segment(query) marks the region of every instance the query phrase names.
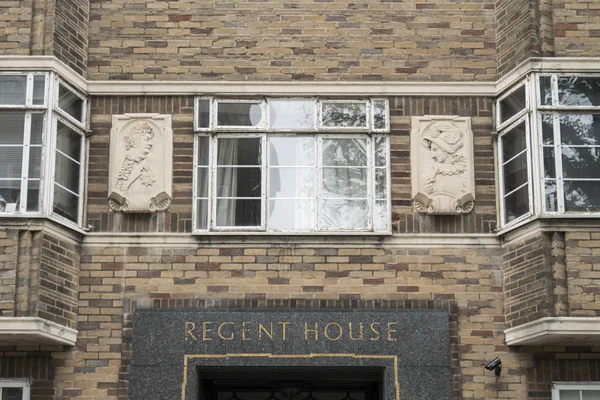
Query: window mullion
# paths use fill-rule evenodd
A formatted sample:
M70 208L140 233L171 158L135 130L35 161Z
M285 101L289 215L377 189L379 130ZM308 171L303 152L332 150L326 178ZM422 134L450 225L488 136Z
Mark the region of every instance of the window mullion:
M26 112L25 115L23 138L22 155L21 189L19 205L19 212L26 212L27 206L27 197L29 170L30 137L31 125L31 112Z
M86 178L85 169L85 163L82 161L85 159L86 145L85 136L81 135L79 139L80 141L79 174L79 184L78 193L79 197L78 202L78 206L77 215L78 213L77 221L78 225L83 226L83 222L84 190Z
M322 144L323 139L321 135L317 135L317 150L316 154L317 160L316 159L317 171L317 179L315 180L316 190L315 189L316 197L316 209L317 213L316 230L321 232L321 215L322 211L321 209L323 200L322 195L323 170L322 165L322 155L323 157Z
M28 73L27 75L26 86L26 90L25 103L26 107L31 107L33 104L33 91L34 81L33 77L34 77L33 73Z
M500 202L500 218L501 226L503 226L508 222L505 219L506 207L505 203L504 184L504 170L503 172L504 159L503 142L502 138L505 132L502 134L500 134L498 140L497 139L499 157L498 164L499 184L498 186Z
M266 134L262 134L261 137L261 228L266 231L267 222L266 220L267 216L267 187L266 189L267 181L267 153L266 138ZM263 110L263 118L264 116L264 108Z
M376 173L375 160L374 153L375 141L372 135L367 138L367 197L368 225L367 229L370 231L374 231L374 219L375 197L375 191Z
M214 203L209 211L211 218L210 216L209 226L211 229L216 227L216 221L217 197L217 192L216 188L218 180L217 173L218 168L217 167L218 142L216 135L212 135L210 138L211 149L213 149L212 155L211 153L209 153L210 163L210 169L209 173L211 177L211 182L213 183L210 188L210 197L215 199Z
M553 130L555 161L556 179L558 212L562 214L565 212L564 195L563 172L562 165L562 151L561 144L560 121L560 115L557 111L553 113Z

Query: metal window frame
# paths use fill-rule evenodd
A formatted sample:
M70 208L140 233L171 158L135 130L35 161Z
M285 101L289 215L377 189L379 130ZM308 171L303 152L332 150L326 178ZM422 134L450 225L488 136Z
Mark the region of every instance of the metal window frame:
M194 132L209 132L214 130L213 121L213 116L214 112L213 107L214 100L213 96L198 96L194 98L194 117L193 126ZM209 127L199 127L199 102L204 100L209 102Z
M60 116L66 119L73 124L81 129L85 130L87 126L87 117L88 111L87 98L65 81L58 76L56 76L55 79L54 108ZM82 105L81 120L78 120L74 117L69 114L59 106L60 86L62 86L68 90L81 100L82 100Z
M32 383L30 379L8 379L0 378L0 399L2 396L2 392L3 388L23 388L23 393L22 400L29 400L31 395L31 383Z
M372 131L371 124L373 117L371 108L372 104L370 99L318 99L318 119L317 130L325 132L337 132L341 133L350 132L364 133ZM323 106L329 103L365 104L365 127L342 127L344 126L327 127L323 125Z
M212 130L222 132L238 132L240 131L259 132L266 131L269 117L267 103L265 99L258 98L248 99L234 99L222 98L216 99L212 99L211 120ZM219 104L254 104L258 102L261 112L261 119L256 126L242 126L228 125L224 126L218 124L218 116Z
M48 105L49 77L50 73L41 71L37 72L1 71L0 76L4 75L15 76L26 76L25 97L25 104L18 104L0 105L0 111L13 109L20 110L24 109L31 110L36 110L34 109L42 110L46 109ZM33 94L34 76L41 75L45 76L44 91L44 100L43 104L33 105Z
M213 178L212 178L214 167L212 164L212 158L213 146L211 142L213 138L207 134L196 134L194 138L193 161L193 195L192 216L193 214L192 229L193 232L210 232L212 224L212 196ZM198 197L198 169L200 166L198 165L199 141L200 136L208 139L208 163L207 167L208 171L207 178L208 178L207 201L207 224L205 228L198 227L198 200L203 198Z
M507 127L512 125L515 121L520 119L524 115L528 113L531 109L530 94L531 93L530 86L530 81L529 77L527 77L521 81L497 98L496 103L496 125L498 131L503 130ZM502 101L511 95L522 87L526 88L525 89L525 107L519 111L514 115L505 121L501 121L501 105Z
M552 400L560 400L560 392L564 390L575 390L579 391L580 399L582 399L582 392L589 390L600 390L600 383L596 381L589 382L552 382Z
M267 132L272 133L314 133L318 132L319 116L319 99L316 97L270 97L266 99L267 105ZM280 100L301 101L305 101L309 100L314 102L314 107L313 129L288 128L279 128L275 129L271 127L271 104L270 104L272 100Z
M370 113L372 132L377 133L389 133L390 129L389 101L389 98L370 98L371 106L371 113ZM375 128L375 102L380 102L384 102L385 116L385 128Z

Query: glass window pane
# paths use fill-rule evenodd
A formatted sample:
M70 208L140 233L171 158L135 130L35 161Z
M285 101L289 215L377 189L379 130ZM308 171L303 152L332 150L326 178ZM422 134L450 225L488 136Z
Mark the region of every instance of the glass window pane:
M249 127L258 126L262 120L262 111L261 102L243 103L217 102L217 122L218 126Z
M2 390L2 400L22 400L23 398L23 388L21 387L3 387Z
M217 167L217 197L261 197L261 168L251 167Z
M555 178L556 176L555 162L554 147L543 147L544 165L544 178Z
M503 153L503 161L509 160L527 148L525 123L523 122L512 129L501 137Z
M320 225L326 229L364 229L368 228L368 206L366 200L352 200L330 199L324 199L321 203L321 216Z
M199 167L197 170L197 197L208 198L209 188L209 171L208 167Z
M35 105L44 105L45 89L45 75L34 75L33 95L32 104Z
M561 114L560 119L561 143L569 145L600 145L600 115L594 114Z
M523 85L506 97L500 101L500 121L501 123L506 121L523 110L526 106L526 92L525 85Z
M55 181L64 187L72 191L72 192L79 193L80 166L76 163L59 153L56 154L55 171Z
M560 390L559 399L560 400L580 400L580 391L578 390Z
M375 189L375 197L378 199L383 199L387 198L387 173L386 169L382 168L375 168L375 180L376 184Z
M293 137L295 136L288 136L284 137L269 137L269 166L315 166L316 141L315 137L311 136Z
M0 145L15 144L23 144L24 136L24 128L25 112L19 111L0 111L0 125L2 128L0 131Z
M387 200L379 200L375 202L374 219L374 231L383 231L388 230L388 224L390 221L390 214L387 205Z
M198 128L210 128L210 109L211 103L209 99L198 99Z
M588 77L576 77L558 77L558 97L559 105L572 106L600 106L600 78Z
M208 229L208 199L201 199L197 201L197 219L196 221L197 225L197 229L201 229L203 230Z
M21 180L0 180L0 212L13 212L18 211L18 204L20 201L20 196Z
M558 210L557 197L557 191L556 180L550 181L545 181L545 210L549 212L555 212Z
M324 166L367 166L367 139L323 139L323 160L322 162Z
M367 198L367 180L368 170L365 168L339 168L325 167L323 169L322 196L325 198Z
M275 99L269 99L270 117L270 130L286 129L305 130L315 130L316 100Z
M375 167L382 167L387 166L387 137L375 137Z
M78 133L59 121L57 127L57 149L66 154L72 158L76 160L80 160L81 152L81 137Z
M344 128L350 127L363 128L367 128L367 116L366 111L367 107L366 102L322 102L322 125L325 127L335 128L333 127Z
M209 162L209 137L205 136L197 136L198 144L198 153L197 166L208 166Z
M505 197L505 222L508 223L529 212L529 203L528 184L520 189Z
M507 163L503 166L504 180L504 193L507 194L524 184L528 181L527 158L526 152Z
M290 199L282 200L278 199L269 201L269 206L268 229L282 231L282 230L291 231L308 231L316 228L316 200L296 200Z
M563 174L564 178L600 178L600 147L570 147L564 146L562 149L562 160Z
M26 75L4 75L0 74L0 105L25 105L27 77Z
M40 190L39 188L40 184L40 180L28 180L28 186L27 205L26 210L29 212L35 211L39 211L40 194Z
M582 400L599 400L600 398L600 390L586 390L582 391Z
M78 96L73 92L61 84L59 87L59 100L58 104L59 108L74 118L78 121L83 121L84 100Z
M31 123L30 144L37 144L42 145L44 114L42 113L33 113Z
M373 114L374 124L373 128L379 130L385 130L386 128L387 111L386 102L382 100L373 101Z
M551 76L542 76L539 78L540 88L540 105L552 105Z
M41 167L42 157L42 147L35 147L31 146L29 153L29 163L28 178L40 178Z
M315 181L315 168L277 168L273 167L269 169L269 198L310 198L314 197Z
M22 170L23 147L0 147L0 178L21 178Z
M79 197L61 188L54 184L54 199L53 212L68 219L72 221L77 222L78 210L78 205Z
M241 226L261 226L261 200L247 199L217 199L216 204L216 227Z
M592 212L600 211L600 181L568 181L564 183L565 211Z
M261 146L261 138L222 138L218 140L218 144L217 165L262 165Z
M553 119L553 114L541 114L542 131L543 143L545 145L553 145L554 143Z

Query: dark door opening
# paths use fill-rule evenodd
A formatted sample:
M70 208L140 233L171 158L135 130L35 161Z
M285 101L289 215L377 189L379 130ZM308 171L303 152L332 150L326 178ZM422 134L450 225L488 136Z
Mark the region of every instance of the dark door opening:
M281 367L274 368L256 367L233 367L229 368L199 368L199 400L382 400L383 368L341 367L327 367L305 368Z

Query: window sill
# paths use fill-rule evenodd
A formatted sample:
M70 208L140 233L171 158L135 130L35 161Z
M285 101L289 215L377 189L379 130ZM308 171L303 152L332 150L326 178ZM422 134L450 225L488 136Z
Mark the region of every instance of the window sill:
M25 225L29 226L34 225L40 225L39 223L31 224L27 221L35 220L33 221L50 221L67 229L78 234L85 235L87 231L66 219L53 215L49 215L37 213L24 213L26 214L18 213L13 214L5 213L0 213L0 223L4 226L21 226Z

